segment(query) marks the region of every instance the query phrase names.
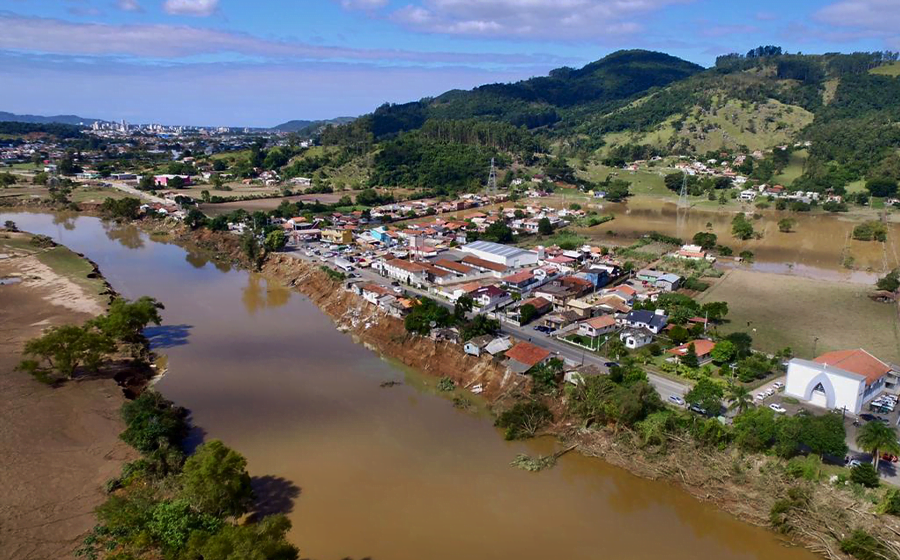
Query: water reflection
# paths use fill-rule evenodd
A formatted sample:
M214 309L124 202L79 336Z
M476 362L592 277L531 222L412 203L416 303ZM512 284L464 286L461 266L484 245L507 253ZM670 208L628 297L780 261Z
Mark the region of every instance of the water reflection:
M117 242L129 249L140 249L144 247L144 241L142 233L135 226L118 224L114 222L102 222L108 238Z
M277 308L285 305L290 300L291 292L288 288L279 285L275 283L271 283L261 276L256 274L248 274L247 283L242 292L242 300L245 308L250 315L254 315L261 310L269 308Z

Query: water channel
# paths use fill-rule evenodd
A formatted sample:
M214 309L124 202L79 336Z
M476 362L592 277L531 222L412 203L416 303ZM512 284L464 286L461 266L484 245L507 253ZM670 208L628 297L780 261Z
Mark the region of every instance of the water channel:
M385 360L334 329L329 319L304 297L242 270L235 270L177 246L156 241L133 229L107 225L94 218L17 213L0 215L0 222L12 218L22 230L45 234L94 260L112 285L126 297L154 296L165 304L164 325L149 332L158 351L168 355L169 374L156 385L165 396L190 409L200 438L218 438L245 455L267 511L286 511L295 526L290 535L305 559L334 560L345 558L384 560L617 559L811 560L814 556L798 548L786 548L773 533L745 524L708 504L700 503L671 484L643 480L599 460L568 453L556 467L535 475L508 466L517 453L550 453L555 445L551 440L505 443L485 412L462 412L434 390L434 382ZM403 380L403 385L380 389L382 381Z

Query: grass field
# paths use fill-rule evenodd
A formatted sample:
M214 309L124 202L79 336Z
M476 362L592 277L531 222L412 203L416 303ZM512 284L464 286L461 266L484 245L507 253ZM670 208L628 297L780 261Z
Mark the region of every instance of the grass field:
M808 157L808 150L797 150L791 154L791 158L789 163L785 168L782 173L774 178L773 182L787 186L789 186L798 178L803 174L805 163Z
M94 272L93 268L86 260L64 246L57 246L37 255L38 260L52 269L61 276L68 278L86 290L87 294L98 295L106 289L102 280L98 278L89 278L88 275Z
M844 282L834 282L736 269L728 272L700 297L701 302L724 301L729 305L728 323L718 328L722 332L746 332L754 338L754 348L772 353L789 345L798 357L810 358L827 351L841 349L864 348L883 360L900 361L900 334L897 305L873 302L866 296L874 289L869 286Z
M101 203L108 198L121 199L130 196L126 193L114 188L75 188L70 195L70 201L78 203Z
M869 71L873 74L885 75L895 77L900 76L900 61L896 61L889 64L883 65Z

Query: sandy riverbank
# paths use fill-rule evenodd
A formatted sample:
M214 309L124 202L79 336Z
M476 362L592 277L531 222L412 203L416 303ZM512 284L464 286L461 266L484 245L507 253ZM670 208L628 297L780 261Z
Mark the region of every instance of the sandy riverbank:
M31 247L25 234L0 233L0 278L21 277L21 281L0 286L0 458L0 476L4 490L0 494L0 558L20 560L69 558L84 533L95 525L93 509L105 499L103 484L119 473L124 462L135 458L134 453L117 437L123 429L118 410L125 400L122 390L113 379L94 379L71 382L55 387L40 384L25 373L14 371L26 341L39 335L46 327L83 322L105 311L111 292L93 264L62 247L40 250Z

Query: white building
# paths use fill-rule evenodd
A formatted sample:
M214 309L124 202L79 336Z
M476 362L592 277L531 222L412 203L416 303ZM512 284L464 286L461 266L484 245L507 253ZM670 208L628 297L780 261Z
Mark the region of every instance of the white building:
M461 251L471 254L481 259L506 266L508 268L519 268L532 265L536 265L538 261L538 253L511 246L484 241L476 241L460 248Z
M817 406L829 409L844 409L858 415L865 405L884 390L886 378L892 367L861 349L829 352L820 356L813 361L793 359L789 362L785 390L785 394Z

